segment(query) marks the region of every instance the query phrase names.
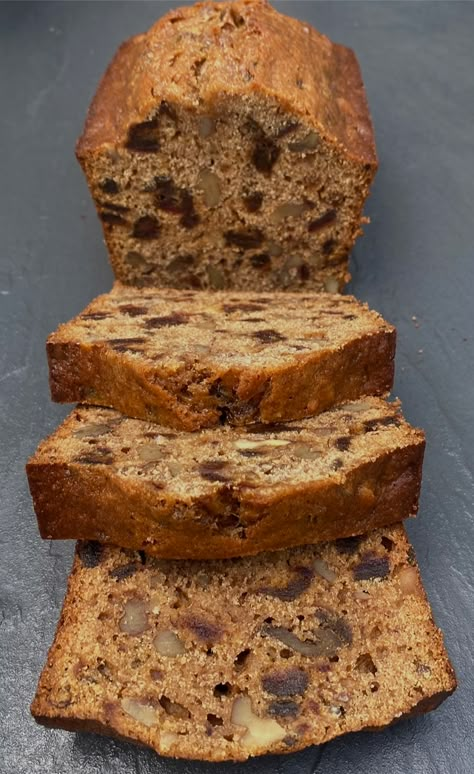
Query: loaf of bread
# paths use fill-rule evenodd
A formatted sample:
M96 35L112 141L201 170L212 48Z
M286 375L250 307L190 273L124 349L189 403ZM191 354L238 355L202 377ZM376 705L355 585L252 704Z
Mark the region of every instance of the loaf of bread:
M114 272L125 283L191 288L266 290L311 288L337 291L347 278L347 255L361 230L363 206L377 167L373 131L359 67L354 53L303 23L280 14L264 0L239 0L230 3L206 2L170 11L147 32L128 40L119 49L101 82L76 150L102 222Z
M354 298L328 294L261 294L148 289L144 291L117 283L111 293L96 298L80 315L51 334L47 344L52 399L62 402L82 402L116 408L126 415L161 423L178 429L193 430L227 421L233 424L284 421L316 414L335 404L367 395L388 393L392 385L396 330Z
M146 744L162 755L211 760L242 760L254 755L295 751L351 731L380 728L401 717L433 709L456 688L455 677L423 590L414 556L401 525L362 537L227 562L170 562L94 543L79 544L59 625L31 708L36 720L48 726L101 732Z
M365 398L295 423L239 428L224 426L191 433L174 433L155 424L127 418L112 409L80 407L74 410L56 432L41 444L26 468L42 538L50 539L91 539L148 552L162 557L207 559L249 555L265 551L359 534L377 526L392 523L416 513L420 487L424 441L423 432L413 428L402 418L397 404L389 404L379 398Z

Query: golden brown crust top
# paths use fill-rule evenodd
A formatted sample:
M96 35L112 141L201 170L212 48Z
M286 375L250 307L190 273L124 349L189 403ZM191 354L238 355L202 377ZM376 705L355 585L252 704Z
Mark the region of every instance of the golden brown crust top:
M278 13L264 0L237 0L232 3L202 3L170 11L146 33L130 39L122 44L105 74L90 108L84 131L77 148L79 158L99 147L124 143L129 125L146 120L162 100L179 103L200 112L210 111L224 97L261 95L280 104L282 108L298 115L331 142L359 161L376 167L377 160L372 126L359 66L352 50L332 42L307 24Z

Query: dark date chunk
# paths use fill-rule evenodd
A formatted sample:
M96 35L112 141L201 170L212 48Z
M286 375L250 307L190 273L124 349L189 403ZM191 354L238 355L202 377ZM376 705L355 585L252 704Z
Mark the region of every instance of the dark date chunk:
M312 569L303 566L292 568L293 576L289 580L285 586L279 587L272 587L270 586L258 588L257 593L272 597L277 598L283 601L293 601L299 597L305 591L309 588L314 576Z
M328 642L328 635L329 633L331 643L338 648L352 644L352 630L349 624L343 618L328 610L322 608L315 611L315 617L319 622L319 627L314 633L315 639L320 638L324 641Z
M152 240L158 238L160 231L160 225L158 220L152 216L142 216L134 223L132 235L135 239L147 240Z
M137 346L145 343L146 339L142 337L132 337L128 338L109 339L108 343L114 350L118 352L135 351Z
M112 451L107 447L101 447L97 446L91 451L80 455L75 458L74 461L80 464L97 465L110 465L113 463L114 459Z
M337 215L336 210L332 209L321 216L320 217L310 221L308 225L308 232L313 233L318 232L324 229L325 227L334 223Z
M274 141L270 138L265 136L260 129L260 133L255 143L252 154L252 161L257 171L266 174L270 174L280 154L280 149Z
M220 641L225 631L219 625L204 618L196 614L191 613L180 618L180 623L189 630L200 640L206 643L211 643Z
M113 195L119 193L119 187L117 182L111 178L105 178L99 185L100 189L105 193Z
M149 318L145 323L145 327L149 329L154 329L167 326L176 326L185 324L189 321L187 315L180 313L173 313L173 314Z
M102 222L109 225L127 225L127 221L123 217L117 213L104 211L100 211L99 216Z
M340 451L346 451L349 449L351 442L351 438L348 436L344 436L346 437L341 437L337 439L336 438L335 444L336 448Z
M159 176L155 178L155 200L158 208L169 213L181 216L180 223L186 228L193 228L199 221L199 217L195 211L193 198L190 192L186 189L177 186L172 179L166 176Z
M252 336L260 342L266 344L274 343L287 340L285 339L287 338L273 329L266 329L253 332Z
M141 316L147 313L148 311L147 307L130 304L122 305L119 308L120 313L133 317Z
M388 416L390 417L377 418L364 421L364 427L367 432L372 432L377 430L382 427L390 426L394 426L399 427L401 423L400 418L396 416Z
M360 563L353 568L353 576L356 581L380 579L386 578L389 574L390 570L390 563L387 557L379 557L369 553L362 555Z
M257 248L261 246L264 240L264 234L259 228L248 227L250 228L239 230L230 230L224 233L224 237L227 245L241 248L243 250L247 250Z
M138 568L137 563L135 562L131 562L109 571L109 576L113 579L117 581L121 581L135 574Z
M261 254L256 254L250 257L250 262L254 268L260 268L269 267L271 263L271 257L266 253L259 253Z
M100 563L102 558L103 547L98 541L79 541L77 545L77 552L83 566L90 569L97 567Z
M361 543L363 538L359 536L351 536L353 537L342 538L335 541L335 545L340 552L348 555L356 553Z
M305 670L297 667L291 667L293 668L277 670L262 677L262 686L265 691L274 695L282 697L288 696L303 695L307 688L309 680L308 675Z
M160 143L158 137L158 129L159 123L157 118L155 118L144 122L131 125L129 129L125 147L130 150L140 152L153 153L160 150Z
M210 460L204 462L199 465L199 473L203 478L212 482L216 481L219 482L227 482L229 477L222 472L227 466L227 462L224 460Z
M255 303L227 303L222 306L223 310L226 314L230 314L236 312L242 312L247 313L257 311L264 311L265 307L259 304Z
M253 213L258 211L261 209L263 201L263 195L260 191L256 191L248 194L245 194L242 198L244 205L246 209L249 213Z
M101 312L97 311L99 312L94 312L83 314L80 316L82 320L94 320L94 321L106 319L110 317L110 313L106 312Z
M294 718L299 714L299 707L297 703L290 699L282 699L280 700L276 700L271 702L268 707L268 714L273 717Z

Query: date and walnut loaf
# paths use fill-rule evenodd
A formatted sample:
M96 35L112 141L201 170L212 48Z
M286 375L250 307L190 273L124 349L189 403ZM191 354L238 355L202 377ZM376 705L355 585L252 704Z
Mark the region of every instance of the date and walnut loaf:
M347 255L361 229L363 206L377 167L373 131L359 66L352 50L333 43L308 25L278 13L264 0L241 0L229 3L206 2L170 11L148 31L123 43L102 79L76 150L100 216L115 275L131 284L218 289L339 289L347 278Z
M61 402L80 402L113 407L127 415L190 431L225 421L234 424L285 421L319 413L333 405L370 394L377 395L389 393L394 375L395 329L357 300L341 295L280 293L264 294L148 289L144 290L116 284L110 293L97 298L77 317L49 336L47 347L52 398Z
M373 397L352 402L312 418L292 423L234 428L228 425L192 433L174 432L151 423L127 418L112 409L77 407L51 437L42 442L27 466L28 478L42 537L48 539L93 539L165 557L207 559L249 555L302 544L319 542L356 534L415 515L418 505L425 435L404 421L398 406Z
M456 688L456 679L423 589L413 552L401 525L361 537L226 562L170 562L96 543L79 543L60 621L31 709L37 721L48 726L105 733L148 745L162 755L211 760L242 760L259 754L291 752L356 730L381 728L397 719L432 710Z

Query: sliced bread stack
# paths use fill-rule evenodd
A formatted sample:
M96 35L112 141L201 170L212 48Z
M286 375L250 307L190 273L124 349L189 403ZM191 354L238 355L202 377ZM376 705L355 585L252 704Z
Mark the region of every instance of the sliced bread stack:
M401 520L417 514L425 436L403 418L399 402L386 400L393 383L395 329L353 297L315 291L343 279L345 256L359 229L362 207L376 163L371 126L355 56L299 22L282 17L261 0L239 0L233 3L205 3L170 13L147 33L123 45L102 81L78 149L104 225L118 282L50 337L47 345L52 399L79 404L28 462L27 473L42 538L79 540L58 629L32 705L33 717L48 726L98 731L142 743L165 755L214 761L243 760L253 755L294 751L350 731L373 728L434 708L456 688L455 676L432 616ZM261 54L271 42L276 55L271 67ZM289 63L278 50L295 50Z

